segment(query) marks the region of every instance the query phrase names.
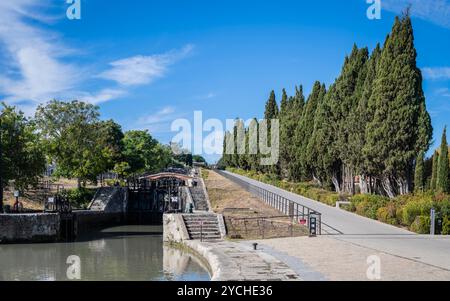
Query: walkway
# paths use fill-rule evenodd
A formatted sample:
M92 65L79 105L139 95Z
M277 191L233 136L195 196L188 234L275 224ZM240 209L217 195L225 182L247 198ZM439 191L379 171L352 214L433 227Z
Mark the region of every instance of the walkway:
M377 251L366 247L358 246L351 243L330 237L322 236L323 237L311 238L300 237L298 238L287 238L259 241L261 250L271 255L284 262L294 269L303 280L308 281L321 281L325 280L338 281L366 281L370 280L393 281L450 281L450 271L425 264L413 259L404 258ZM377 256L380 260L380 279L368 279L367 272L370 265L367 261L370 256Z
M321 213L323 222L341 231L345 235L329 235L335 239L388 254L394 255L450 271L450 236L445 236L433 237L413 234L414 233L339 209L321 203L255 180L242 176L226 172L231 175L247 182L278 194L293 201L316 210ZM324 226L323 230L328 230Z
M238 243L227 241L205 242L201 242L197 240L183 241L183 244L190 248L207 260L212 270L212 281L296 281L300 280L299 276L283 262L268 254L259 250L254 251L250 242L245 243Z

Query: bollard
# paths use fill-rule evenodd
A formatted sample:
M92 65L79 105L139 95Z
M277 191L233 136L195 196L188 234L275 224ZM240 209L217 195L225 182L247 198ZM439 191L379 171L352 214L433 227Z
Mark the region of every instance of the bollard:
M258 245L258 243L253 243L253 248L256 252Z

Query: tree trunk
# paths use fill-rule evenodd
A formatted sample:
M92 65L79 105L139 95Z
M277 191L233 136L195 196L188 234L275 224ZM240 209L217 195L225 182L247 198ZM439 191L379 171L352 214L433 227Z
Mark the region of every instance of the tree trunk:
M381 182L382 186L386 193L389 198L393 199L395 196L390 178L388 176L384 176Z
M369 188L367 187L371 184L368 184L366 176L363 174L362 173L359 177L359 181L360 189L361 194L368 194L369 192Z
M335 172L332 177L332 182L335 188L335 191L340 194L341 192L340 183L337 175L336 174Z

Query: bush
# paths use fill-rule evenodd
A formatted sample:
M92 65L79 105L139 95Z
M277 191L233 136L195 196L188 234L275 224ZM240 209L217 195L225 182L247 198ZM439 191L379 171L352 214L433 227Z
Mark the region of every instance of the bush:
M373 195L356 195L352 197L351 196L350 201L352 204L350 207L355 209L356 213L360 215L368 217L373 219L377 219L377 214L379 209L386 206L390 199L381 196Z
M66 190L62 193L63 197L65 197L72 205L73 206L79 208L86 208L89 203L91 201L95 194L96 189L79 188L75 188L77 189Z
M433 207L433 202L430 200L425 199L425 200L412 201L403 206L402 215L402 224L406 226L410 226L415 221L418 216L429 216L431 208Z
M417 216L414 221L411 225L411 230L419 234L428 234L430 233L430 229L431 221L429 216L421 215L423 216Z
M397 215L397 210L395 202L391 201L384 207L379 208L377 211L377 218L379 221L393 225L397 225L398 224Z
M443 235L450 235L450 220L448 216L445 216L443 222L442 236Z

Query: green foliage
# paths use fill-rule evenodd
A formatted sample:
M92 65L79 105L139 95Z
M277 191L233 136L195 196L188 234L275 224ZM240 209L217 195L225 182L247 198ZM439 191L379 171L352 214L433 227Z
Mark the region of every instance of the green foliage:
M71 178L76 178L80 182L91 181L95 182L98 175L106 171L111 167L115 153L114 148L111 144L111 137L107 136L108 128L105 123L99 121L98 107L78 101L64 102L53 100L45 105L41 105L37 108L35 120L44 138L45 146L49 161L56 163L57 166L56 175Z
M115 164L113 171L115 173L119 176L120 179L124 179L127 178L130 174L131 168L128 162L120 162Z
M411 225L410 229L414 232L420 234L429 234L430 232L431 223L430 216L428 215L420 215L422 216L417 216L414 221Z
M448 145L446 135L446 129L445 127L442 137L438 167L436 185L436 189L438 193L450 193L450 171L449 160Z
M87 208L87 207L92 200L95 194L96 190L94 189L89 189L82 187L80 188L79 188L68 190L63 191L62 196L68 200L75 208Z
M424 157L424 153L422 150L416 160L415 173L414 181L415 189L416 192L423 192L425 189L425 184Z
M439 165L439 153L436 151L433 156L432 170L431 185L431 190L436 190L437 184L438 171Z
M4 187L8 185L10 181L14 181L15 189L24 190L30 185L35 185L43 174L45 167L45 158L42 144L34 123L26 118L22 112L17 112L14 107L10 107L2 104L0 115L0 133L1 155L0 170Z
M383 207L387 205L390 200L382 196L372 195L356 195L352 197L351 196L350 201L355 209L357 214L368 217L373 219L377 219L378 210Z
M450 215L446 215L448 216L445 216L443 220L443 224L442 235L450 235Z
M124 148L123 157L130 167L127 171L131 174L137 174L147 172L153 173L154 172L158 172L167 167L172 163L172 153L170 147L162 145L149 134L148 131L130 131L125 133L125 136L123 140Z

